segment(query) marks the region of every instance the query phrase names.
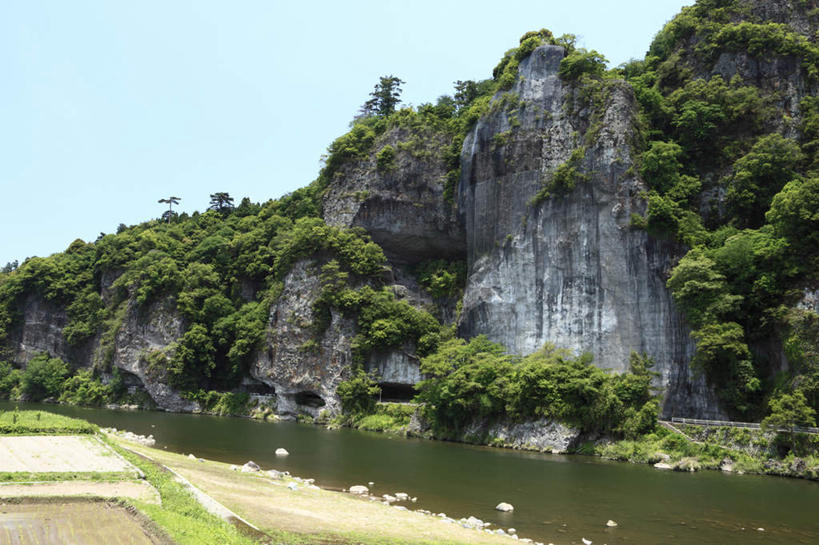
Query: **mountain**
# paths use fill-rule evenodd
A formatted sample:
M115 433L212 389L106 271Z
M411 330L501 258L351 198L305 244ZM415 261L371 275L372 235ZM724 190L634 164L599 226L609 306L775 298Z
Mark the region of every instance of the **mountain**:
M812 0L699 0L660 30L645 58L608 71L601 54L575 47L572 36L554 37L547 29L528 33L501 59L489 81L458 82L455 95L431 104L362 116L329 147L328 159L316 182L281 199L150 221L88 243L77 240L63 253L32 259L0 275L0 357L21 368L44 352L101 381L121 380L133 397L144 391L159 408L186 411L207 406L207 391L244 391L273 397L279 415L336 413L342 409L337 389L361 369L377 374L385 397L408 400L423 377L420 365L453 335L471 340L482 335L523 357L548 343L593 357L593 366L627 373L635 352L652 358L665 416L760 418L770 397L797 390L819 409L819 291L819 180L816 153L819 136L819 47L816 43L819 6Z

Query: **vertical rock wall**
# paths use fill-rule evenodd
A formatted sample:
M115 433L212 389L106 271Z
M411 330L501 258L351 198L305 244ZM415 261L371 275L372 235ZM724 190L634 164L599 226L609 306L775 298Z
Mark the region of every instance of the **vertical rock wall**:
M482 333L516 353L531 353L547 342L593 354L597 366L624 372L631 351L646 352L654 358L666 392L665 413L683 416L719 416L716 400L701 378L694 377L687 366L694 348L689 333L664 284L673 262L675 248L629 227L631 214L645 211L640 193L646 189L634 173L631 144L635 136L636 106L628 84L610 81L598 104L578 100L580 90L566 84L557 75L564 48L543 45L520 63L520 79L505 97L499 94L491 111L481 119L464 142L458 204L466 229L469 271L459 332L468 338ZM533 198L577 148L585 145L585 153L577 168L587 177L565 195L554 195L535 205Z

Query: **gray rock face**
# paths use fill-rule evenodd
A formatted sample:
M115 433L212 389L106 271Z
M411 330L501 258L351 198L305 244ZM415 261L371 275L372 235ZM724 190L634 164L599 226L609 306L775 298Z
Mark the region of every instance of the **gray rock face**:
M502 442L504 446L512 448L545 452L560 453L566 452L575 445L580 435L580 430L548 419L543 419L522 423L498 423L491 426L488 431L489 436L493 437Z
M462 259L464 251L464 232L454 213L443 197L443 181L447 170L442 152L451 142L445 134L424 130L419 134L404 128L395 128L388 131L377 139L369 158L349 164L336 174L324 198L324 220L330 225L345 227L363 227L382 248L392 263L403 264L438 258ZM396 151L392 168L377 168L376 154L389 144Z
M636 108L629 85L612 81L602 103L590 106L576 100L578 91L562 82L556 73L565 51L557 46L541 46L520 63L520 79L510 93L518 99L513 110L499 106L510 97L495 96L496 107L479 122L464 142L458 202L467 233L468 277L459 332L469 338L482 333L515 353L528 354L548 343L594 354L595 365L620 372L627 369L630 351L646 352L654 358L666 391L665 414L718 416L716 397L687 368L694 348L687 328L675 308L664 282L674 262L675 249L629 227L630 214L644 212L643 183L633 174L631 144L635 136ZM578 168L588 176L566 195L549 197L538 205L530 204L542 185L582 142L587 148ZM590 129L593 116L601 123ZM587 138L589 130L600 131Z
M313 326L315 318L312 307L320 292L320 283L315 266L309 261L303 260L296 263L285 278L283 292L270 310L266 343L250 370L252 376L275 389L277 400L277 413L288 416L307 414L317 417L321 410L329 410L332 414L340 409L340 401L335 392L337 385L347 376L352 359L350 348L350 342L355 333L353 322L334 312L329 326L316 342Z
M68 322L66 310L41 298L37 295L31 294L23 305L23 314L22 325L16 345L15 361L21 364L27 363L31 359L39 354L44 352L67 361L69 357L70 348L61 332Z
M374 371L380 378L380 382L385 383L408 385L413 385L421 381L422 377L419 366L419 359L415 354L414 346L406 346L401 349L392 351L373 354L368 363L368 371Z
M149 369L145 356L150 352L156 350L164 350L184 333L184 324L176 312L173 300L163 299L152 303L144 310L137 309L133 300L128 302L129 307L123 324L116 336L113 356L112 365L139 378L148 393L160 408L176 412L190 412L199 410L199 404L183 399L180 394Z

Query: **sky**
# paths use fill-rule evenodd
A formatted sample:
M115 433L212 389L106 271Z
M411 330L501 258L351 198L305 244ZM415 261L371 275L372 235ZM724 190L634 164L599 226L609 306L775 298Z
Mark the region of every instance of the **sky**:
M179 211L205 210L212 192L226 191L238 201L246 196L259 203L309 184L317 176L326 147L345 131L381 75L394 75L403 79L403 103L417 105L451 93L453 81L490 78L492 68L526 31L548 28L555 34L577 34L578 45L604 53L612 66L644 55L654 35L690 0L527 0L309 1L243 0L227 1L141 0L137 2L28 0L0 2L0 187L7 201L0 215L0 264L64 250L76 237L91 242L101 233L157 217L165 210L156 200L172 195L181 197Z

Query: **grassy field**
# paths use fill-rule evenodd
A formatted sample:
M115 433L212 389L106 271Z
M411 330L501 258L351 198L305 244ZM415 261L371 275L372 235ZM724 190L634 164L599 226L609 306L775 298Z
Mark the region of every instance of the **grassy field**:
M316 543L382 545L461 544L471 543L488 544L509 544L510 539L465 529L456 524L443 524L439 519L410 511L404 511L339 492L309 489L297 482L297 490L290 490L287 485L293 481L274 481L264 476L231 471L230 465L211 461L200 462L174 453L128 444L128 447L176 471L213 498L259 528L277 543L288 544ZM201 543L217 543L220 541L204 541ZM136 457L131 455L130 460L136 463ZM163 508L167 505L163 494ZM154 517L147 508L145 512Z
M0 435L24 435L41 434L52 435L75 434L91 434L98 431L98 427L85 421L42 411L4 411L0 412Z

